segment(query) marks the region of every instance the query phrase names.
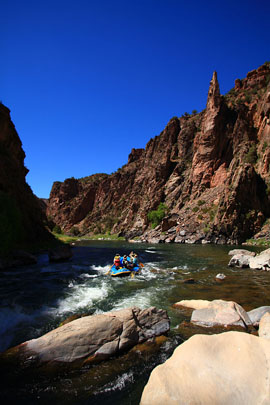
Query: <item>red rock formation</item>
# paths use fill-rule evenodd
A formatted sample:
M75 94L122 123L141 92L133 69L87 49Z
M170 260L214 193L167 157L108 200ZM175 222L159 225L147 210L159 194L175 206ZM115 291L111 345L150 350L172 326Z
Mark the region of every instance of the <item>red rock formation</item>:
M75 225L81 234L107 231L124 234L128 237L139 235L146 240L159 240L192 243L196 242L235 243L240 242L259 230L265 220L270 214L267 188L270 183L269 165L270 159L270 68L268 63L249 73L245 79L237 80L234 88L225 96L221 96L216 72L214 72L209 89L206 110L198 114L172 118L160 135L150 140L144 149L133 149L128 159L128 163L112 175L95 175L85 179L69 179L62 183L54 183L48 205L47 214L67 232ZM168 208L169 214L155 230L151 230L147 214L152 210L156 210L160 202L164 202Z

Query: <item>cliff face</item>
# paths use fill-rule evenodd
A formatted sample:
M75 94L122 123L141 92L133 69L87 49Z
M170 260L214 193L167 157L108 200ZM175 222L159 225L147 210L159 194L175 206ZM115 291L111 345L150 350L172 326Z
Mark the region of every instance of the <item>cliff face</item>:
M34 195L25 180L25 177L28 171L24 165L24 160L25 156L20 139L10 118L10 110L2 104L0 104L0 254L8 253L12 249L26 244L39 242L50 239L51 235L46 230L44 224L46 217L42 214L39 201Z
M82 179L68 179L62 183L54 183L48 205L47 214L67 232L72 228L84 235L101 232L122 233L128 237L141 236L145 240L173 241L191 243L199 242L230 243L239 243L259 231L270 214L269 196L270 180L269 166L270 162L270 64L265 64L256 70L249 73L245 79L235 81L235 87L225 96L221 96L216 71L210 83L206 109L202 113L172 118L162 133L148 142L145 149L132 150L127 164L112 175L95 175ZM164 202L168 208L167 215L156 229L152 230L147 215L151 210L156 210L160 202Z

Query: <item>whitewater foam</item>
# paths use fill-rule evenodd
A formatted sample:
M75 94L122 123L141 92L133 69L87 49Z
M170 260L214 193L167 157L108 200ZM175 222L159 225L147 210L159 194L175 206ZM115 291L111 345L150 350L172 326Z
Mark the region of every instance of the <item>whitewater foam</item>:
M68 296L62 299L58 300L56 307L52 307L47 309L47 313L54 316L77 311L84 308L93 306L94 303L107 297L110 288L107 282L103 282L101 285L91 286L88 284L75 284L72 289L68 291Z
M110 266L109 264L104 266L98 265L93 265L89 266L89 269L92 270L98 271L103 274L107 273L111 268L111 264Z
M109 384L99 391L98 391L94 394L106 393L118 390L122 390L128 383L132 383L134 382L134 378L132 370L127 373L124 373L120 376L113 382Z
M155 291L152 287L148 290L141 290L137 292L133 295L131 295L123 299L116 303L112 309L113 311L136 306L142 309L143 309L147 308L151 306L151 299Z

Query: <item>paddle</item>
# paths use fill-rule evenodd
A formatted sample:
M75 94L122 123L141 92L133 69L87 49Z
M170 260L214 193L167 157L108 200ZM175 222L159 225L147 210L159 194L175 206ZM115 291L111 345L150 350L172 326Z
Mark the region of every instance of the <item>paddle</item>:
M109 275L113 266L114 265L112 265L109 270L105 273L105 275Z

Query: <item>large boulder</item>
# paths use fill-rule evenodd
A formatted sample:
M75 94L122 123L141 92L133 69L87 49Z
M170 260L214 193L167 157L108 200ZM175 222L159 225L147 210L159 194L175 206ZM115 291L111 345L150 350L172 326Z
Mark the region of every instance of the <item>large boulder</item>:
M252 310L248 312L247 313L254 327L255 325L255 327L259 326L260 321L262 317L263 317L265 313L269 312L270 314L270 306L263 306Z
M259 325L259 336L264 338L270 340L270 313L268 312L269 313L265 313L261 319Z
M255 256L256 254L257 253L244 249L232 249L234 250L230 250L228 254L230 256L238 255L239 254L247 256Z
M252 256L244 254L236 254L234 255L233 255L229 262L228 266L231 267L247 268L249 267L249 263L250 259Z
M238 332L226 332L221 334L208 336L204 335L195 335L176 349L171 358L153 370L143 392L140 405L176 405L196 404L219 405L261 404L270 405L269 385L270 373L269 365L270 359L270 341L249 334Z
M266 270L270 270L270 249L266 249L258 255L254 257L250 257L249 262L249 267L253 269L259 269Z
M211 301L205 300L182 300L173 305L175 306L173 307L182 309L184 308L195 309L192 313L191 319L191 323L196 324L202 326L210 327L219 326L240 326L245 328L253 324L252 323L248 315L244 309L238 304L232 301L216 300Z
M118 311L91 316L86 316L68 323L36 339L31 340L11 349L4 353L4 357L11 359L12 355L22 357L28 361L29 359L39 363L55 362L60 363L71 363L77 360L81 360L89 362L98 362L129 348L150 338L161 335L168 332L170 323L166 311L152 307L144 310L134 307Z
M230 326L240 326L245 328L253 324L252 323L245 310L238 304L232 301L214 300L205 308L194 310L191 317L191 323L197 324L203 326L211 327L219 325Z

